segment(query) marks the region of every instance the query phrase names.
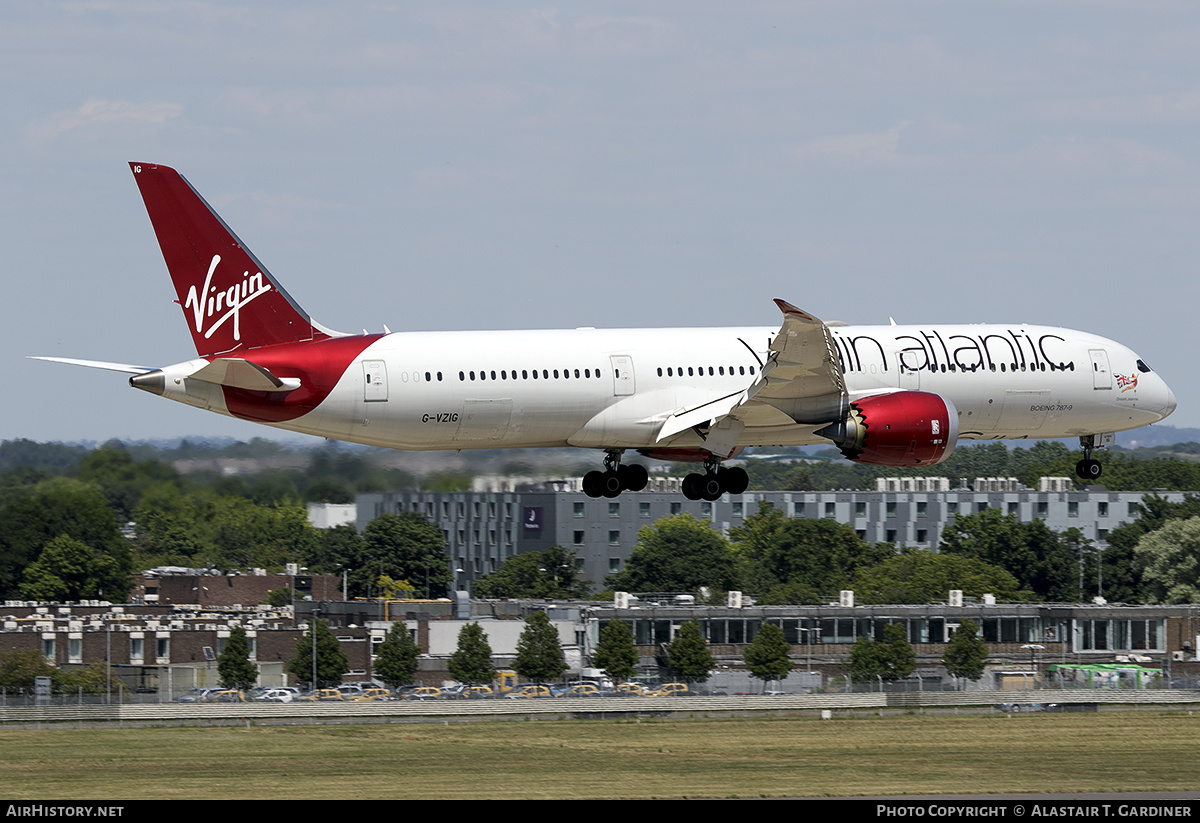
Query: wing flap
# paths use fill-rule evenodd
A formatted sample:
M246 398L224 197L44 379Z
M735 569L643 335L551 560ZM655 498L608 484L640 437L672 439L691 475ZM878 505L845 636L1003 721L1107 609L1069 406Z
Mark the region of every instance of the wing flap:
M793 424L825 424L844 417L847 394L844 379L833 338L826 324L814 316L780 299L775 300L783 315L781 328L771 344L770 353L755 382L744 391L724 396L694 407L678 411L667 417L655 438L659 443L690 428L702 427L701 437L708 437L717 431L740 430L739 426L776 425L789 419Z

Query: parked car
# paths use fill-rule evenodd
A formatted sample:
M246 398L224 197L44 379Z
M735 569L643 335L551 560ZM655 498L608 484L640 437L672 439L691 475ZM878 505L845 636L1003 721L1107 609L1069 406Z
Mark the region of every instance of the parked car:
M404 699L417 700L432 700L441 699L442 695L441 689L434 687L418 687L407 694Z
M207 688L196 688L177 698L176 702L184 703L209 702L212 695L220 691L218 687L209 687Z
M561 697L593 697L600 696L601 690L593 684L589 683L584 683L573 686L568 690L557 695Z
M294 701L298 695L298 690L279 687L281 688L270 688L257 692L253 697L254 700L262 702L283 703L289 703Z
M511 699L525 699L548 698L553 696L549 687L544 685L526 685L508 693L505 697Z
M685 695L689 693L689 687L683 683L668 683L660 685L662 686L651 694L656 697L672 696L681 695Z
M650 693L639 683L621 683L616 688L617 694L632 696L645 696Z

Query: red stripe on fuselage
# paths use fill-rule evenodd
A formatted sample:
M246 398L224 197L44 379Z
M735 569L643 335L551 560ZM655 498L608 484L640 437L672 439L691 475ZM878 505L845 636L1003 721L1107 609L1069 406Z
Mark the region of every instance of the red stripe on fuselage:
M282 422L294 420L310 412L326 399L351 364L366 348L384 335L377 334L335 338L314 342L295 343L266 347L242 353L242 358L265 368L279 378L300 378L301 387L291 392L263 392L223 387L225 400L229 413L236 417L259 422Z

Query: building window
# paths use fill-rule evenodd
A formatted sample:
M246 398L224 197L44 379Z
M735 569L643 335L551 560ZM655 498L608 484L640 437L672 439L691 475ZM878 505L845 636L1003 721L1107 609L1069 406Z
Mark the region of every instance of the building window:
M609 518L618 518L620 515L620 504L616 502L609 502Z
M582 502L573 502L573 516L576 518L582 518L585 516L585 512L584 508L585 504Z
M56 662L56 655L55 638L52 636L43 636L42 643L42 656L51 662Z
M1097 506L1097 517L1108 517L1108 501L1098 501Z
M82 636L68 636L68 662L73 663L82 663Z
M916 532L916 541L919 543L927 543L928 541L927 530L923 529L918 529Z
M1037 505L1037 514L1039 518L1043 519L1048 516L1048 501L1039 501Z
M886 532L886 542L895 542L897 537L897 531L894 529L887 529Z
M1018 503L1014 501L1010 501L1007 505L1007 511L1009 515L1014 516L1018 515Z
M670 511L671 515L678 515L681 511L681 504L678 502L672 502L670 505Z
M639 502L639 517L645 518L649 518L651 515L650 502Z
M573 533L573 539L574 545L583 545L585 538L585 532L582 530L575 530Z
M743 518L743 503L737 502L732 504L732 516L735 518ZM710 507L710 516L711 514L711 505Z
M1079 509L1078 502L1074 501L1070 501L1068 504L1068 517L1075 518L1079 517Z
M855 505L855 513L856 517L866 517L866 505L865 501L857 501Z
M701 503L701 514L703 518L707 519L711 519L712 515L712 503L707 501Z
M621 563L620 559L615 557L610 557L608 563L609 573L616 573L620 571L620 567Z
M824 505L824 516L827 518L833 518L836 514L835 503L831 501L827 501Z
M134 637L130 636L130 650L129 655L131 663L142 663L144 655L144 639L141 637Z
M165 635L156 636L156 656L159 662L169 662L170 652L170 637Z
M922 517L926 516L927 512L927 502L923 501L918 501L916 505L917 505L917 516Z
M620 530L609 530L609 544L615 546L620 545Z
M886 503L886 515L889 517L895 517L897 509L897 504L893 501Z

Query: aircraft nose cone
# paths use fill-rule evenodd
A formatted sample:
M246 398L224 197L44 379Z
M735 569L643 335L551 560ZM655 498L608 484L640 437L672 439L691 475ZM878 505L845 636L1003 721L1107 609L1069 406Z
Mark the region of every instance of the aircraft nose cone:
M1164 411L1163 416L1164 418L1172 414L1175 410L1177 405L1176 398L1172 390L1168 387L1166 387L1166 400L1164 406Z

